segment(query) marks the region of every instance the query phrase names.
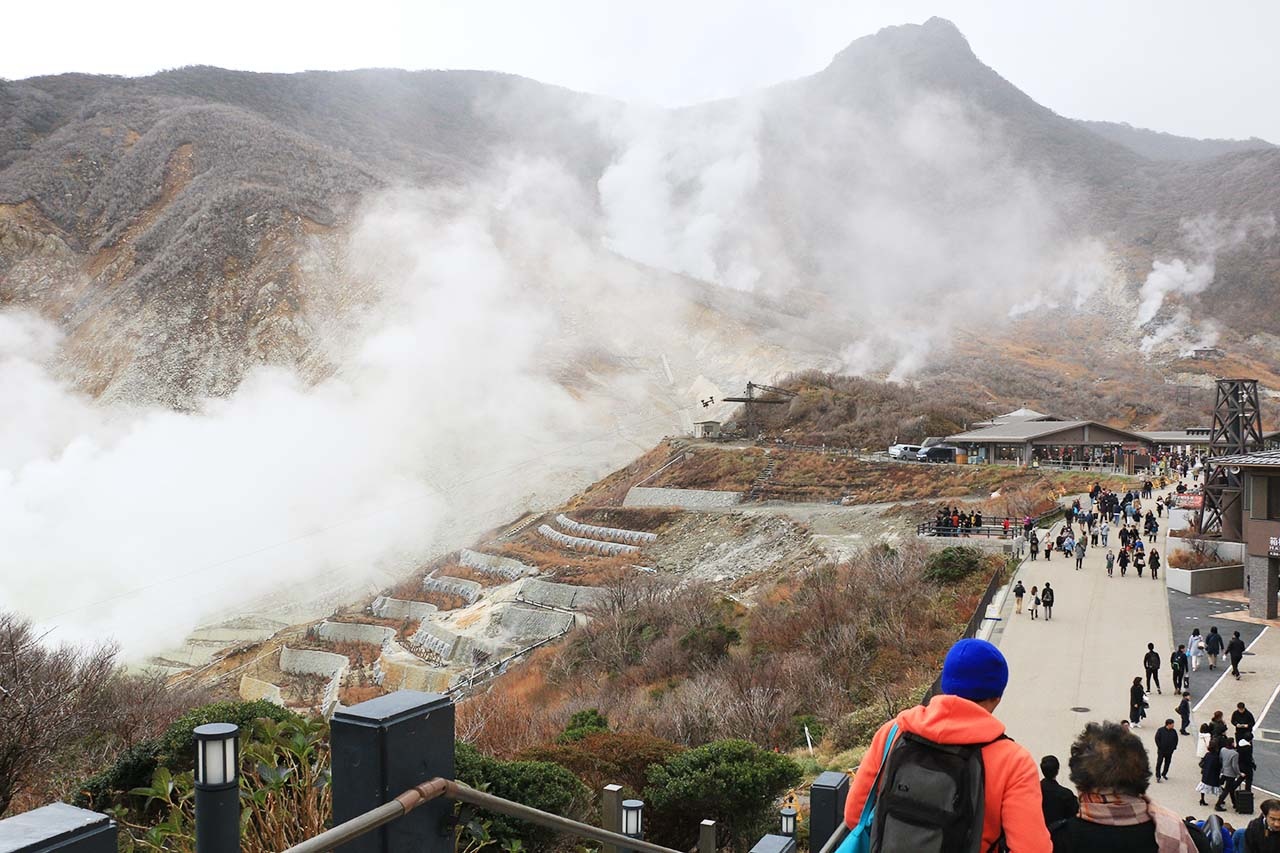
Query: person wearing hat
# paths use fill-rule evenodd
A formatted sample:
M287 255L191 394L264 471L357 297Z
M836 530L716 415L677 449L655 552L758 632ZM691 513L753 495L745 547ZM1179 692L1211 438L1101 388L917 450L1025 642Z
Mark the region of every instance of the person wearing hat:
M845 806L845 823L851 829L857 826L883 760L889 732L896 722L900 735L906 731L942 744L984 744L981 752L984 769L984 817L981 850L989 850L1002 835L1008 849L1022 853L1050 853L1052 846L1044 819L1040 783L1035 761L1026 749L1005 736L1005 725L993 715L1008 683L1008 664L997 647L981 639L962 639L951 648L944 661L941 677L941 692L926 704L907 709L879 728L857 770Z

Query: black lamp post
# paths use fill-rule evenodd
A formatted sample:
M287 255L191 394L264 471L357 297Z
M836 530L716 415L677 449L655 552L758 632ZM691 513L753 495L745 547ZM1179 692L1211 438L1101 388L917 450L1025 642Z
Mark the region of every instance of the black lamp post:
M226 723L213 723L195 727L194 732L196 751L195 788L195 831L196 853L240 853L239 761L238 726Z
M644 802L637 799L629 799L622 802L622 814L623 818L622 833L631 839L643 840L643 814Z
M797 809L788 806L780 809L780 824L781 834L794 839L796 833L797 817Z

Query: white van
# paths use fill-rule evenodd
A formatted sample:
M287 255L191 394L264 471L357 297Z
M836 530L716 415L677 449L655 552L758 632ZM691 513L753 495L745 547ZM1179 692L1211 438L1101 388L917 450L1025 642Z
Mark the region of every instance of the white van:
M909 444L895 444L888 448L888 453L891 458L896 459L915 461L918 451L922 449L922 446Z

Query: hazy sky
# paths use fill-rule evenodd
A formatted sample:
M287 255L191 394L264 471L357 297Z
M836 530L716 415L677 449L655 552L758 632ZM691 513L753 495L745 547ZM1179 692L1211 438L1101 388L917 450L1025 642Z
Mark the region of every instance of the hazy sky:
M886 26L941 16L956 22L980 58L1040 102L1066 116L1119 121L1185 135L1240 138L1257 135L1280 143L1280 111L1275 105L1280 73L1273 41L1280 28L1280 4L1269 0L1081 0L1050 3L1013 0L866 2L826 0L652 0L626 4L612 0L374 0L360 2L240 0L194 5L162 0L72 0L62 3L5 3L4 22L9 35L0 58L0 76L11 79L69 71L138 75L192 63L269 72L367 67L470 68L508 71L576 89L674 105L727 96L820 70L848 42Z

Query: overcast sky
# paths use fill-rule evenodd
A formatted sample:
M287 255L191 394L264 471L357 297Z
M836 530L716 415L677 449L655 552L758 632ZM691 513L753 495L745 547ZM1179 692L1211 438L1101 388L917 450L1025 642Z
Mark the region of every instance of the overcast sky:
M581 90L675 106L726 96L815 72L850 41L889 25L921 22L936 14L956 22L982 60L1045 106L1070 117L1119 121L1189 136L1239 138L1258 136L1280 143L1279 72L1274 40L1280 29L1280 4L1271 0L1084 0L1030 3L1025 0L862 2L855 0L647 0L628 4L612 0L307 0L221 0L216 4L187 4L164 0L71 0L61 3L4 3L5 49L0 54L0 77L11 79L70 71L139 75L193 63L260 71L377 67L486 69L507 71Z

